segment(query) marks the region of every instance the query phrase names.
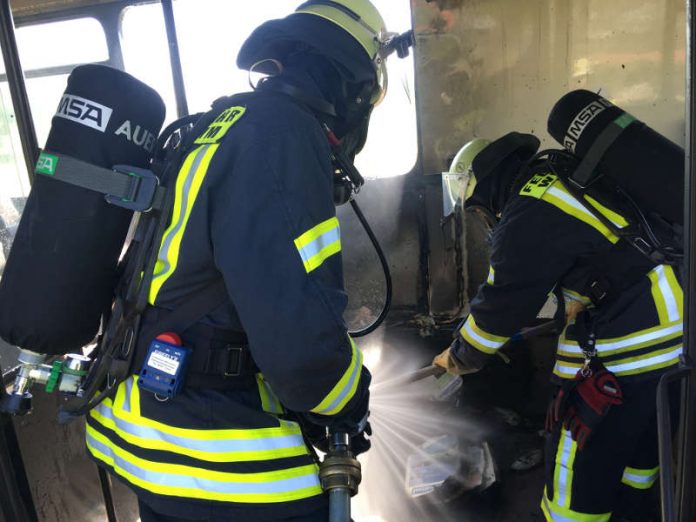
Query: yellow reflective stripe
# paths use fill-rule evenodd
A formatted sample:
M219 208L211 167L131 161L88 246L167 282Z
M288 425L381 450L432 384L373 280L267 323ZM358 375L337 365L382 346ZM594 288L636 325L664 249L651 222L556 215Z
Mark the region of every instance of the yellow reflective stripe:
M308 273L317 268L329 257L341 251L340 234L340 228L338 219L334 217L323 222L304 233L293 241L294 242L303 262L306 272Z
M541 199L555 206L564 212L580 220L594 228L604 236L610 242L615 243L620 239L613 233L595 216L567 191L559 181L556 181L543 195Z
M585 199L599 212L606 218L619 228L623 228L629 225L627 220L622 216L614 211L603 205L589 195L584 195Z
M659 466L649 469L642 469L626 467L621 482L636 489L645 490L650 489L658 479L659 473Z
M460 335L471 345L475 348L485 353L493 354L509 340L509 337L497 336L484 331L476 323L474 317L470 314L460 330Z
M149 427L174 436L207 441L230 439L252 439L279 436L301 432L299 427L296 423L282 420L278 420L279 426L271 428L245 429L230 429L206 430L174 427L140 416L138 412L132 411L128 413L123 411L113 410L116 416L136 423L145 427ZM139 389L133 377L124 383L132 387L131 395L135 399L139 394ZM106 399L103 403L110 407L112 406L110 399Z
M625 376L638 374L665 368L672 366L678 363L683 352L683 346L681 345L650 353L645 356L631 358L605 363L606 368L618 376Z
M495 275L495 271L493 267L491 266L489 269L489 273L487 279L487 284L492 285L494 284Z
M659 265L647 274L651 282L651 291L660 322L664 324L679 320L683 317L683 293L671 266L663 265Z
M604 339L598 339L595 346L598 352L601 356L608 356L633 351L653 345L657 345L678 338L683 335L683 325L681 321L665 324L661 324L651 328L638 331L621 337ZM565 339L565 329L559 340L558 349L559 355L574 356L582 355L582 351L578 345L577 341Z
M352 356L350 364L341 378L331 391L315 408L311 409L312 412L324 415L336 415L341 411L354 395L360 379L363 362L363 357L362 352L358 349L353 340L349 336L352 352Z
M275 414L280 414L284 413L284 408L270 386L261 373L256 373L256 380L263 411Z
M268 460L307 455L308 451L300 432L288 430L285 434L279 433L265 438L201 440L174 436L138 424L135 419L130 418L101 403L90 411L90 417L103 426L111 430L127 442L142 448L170 452L212 462L246 462L262 460Z
M612 513L596 514L586 514L574 511L549 500L546 489L545 488L541 504L541 508L547 521L550 522L607 522L610 520Z
M575 377L577 373L583 366L583 364L579 364L571 363L564 361L556 361L553 371L554 374L562 378L571 379Z
M149 303L154 305L158 294L163 285L176 269L178 262L181 244L191 212L213 156L219 147L219 143L212 145L202 145L189 153L178 174L175 186L175 198L171 222L163 236L154 272L149 294Z
M577 444L572 438L570 431L564 431L560 434L558 447L555 461L554 478L554 502L565 507L569 508L571 504L572 486L574 472L573 470L574 462L577 450Z
M270 503L291 501L318 495L322 492L317 475L318 467L314 464L277 471L254 473L236 473L220 472L176 464L153 462L140 458L118 447L106 437L88 425L87 430L87 447L92 455L112 467L116 473L135 485L157 494L190 498L246 503Z

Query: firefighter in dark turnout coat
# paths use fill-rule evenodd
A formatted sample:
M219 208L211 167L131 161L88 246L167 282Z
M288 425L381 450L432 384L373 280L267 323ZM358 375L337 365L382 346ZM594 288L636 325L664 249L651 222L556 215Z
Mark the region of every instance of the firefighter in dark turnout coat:
M275 72L253 92L217 100L189 134L194 138L180 165L173 188L173 206L169 223L162 236L141 327L132 378L121 384L113 399L106 399L87 415L87 446L94 459L133 489L139 497L142 520L295 520L328 521L328 503L318 481L318 468L298 421L323 434L326 427L351 433L356 452L366 450L369 372L362 364L362 354L348 334L342 316L347 300L343 285L340 230L334 203L334 170L327 132L343 141L343 153L351 159L364 144L371 109L382 94L382 47L385 37L383 20L369 0L308 1L285 19L266 22L251 35L237 58L241 68ZM183 388L174 398L164 398L140 387L137 373L147 365L166 370L172 362L158 361L147 351L160 324L166 324L192 352ZM195 315L170 321L174 313L198 299Z
M645 492L657 481L658 469L655 394L659 375L679 363L682 347L683 293L676 267L652 263L637 254L596 216L601 215L619 228L628 226L631 214L619 202L607 199L600 183L580 200L546 162L527 163L540 145L535 136L512 133L491 144L478 139L466 145L460 159L468 165L477 185L465 205L498 220L492 232L490 275L471 302L470 313L459 328L454 343L433 361L453 373L464 374L480 370L514 334L532 323L551 292L556 293L566 324L559 338L553 380L560 386L549 411L546 456L546 485L541 506L547 521L608 522L621 492Z

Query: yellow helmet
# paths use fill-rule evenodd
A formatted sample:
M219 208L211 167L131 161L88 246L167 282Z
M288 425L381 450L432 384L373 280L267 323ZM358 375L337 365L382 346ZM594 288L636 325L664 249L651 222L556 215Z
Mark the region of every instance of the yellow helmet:
M455 156L450 166L449 173L454 174L468 174L467 184L464 190L463 199L465 201L472 195L476 185L476 177L472 167L474 159L481 151L491 143L490 140L482 138L474 138L461 147L461 148Z
M244 43L237 58L237 63L240 68L249 70L264 60L282 60L292 49L292 44L301 43L308 45L316 52L335 62L348 81L359 83L364 81L375 80L376 86L371 103L376 105L385 94L387 83L386 70L384 64L385 44L392 35L386 32L384 19L374 5L368 0L310 0L300 5L292 14L282 19L268 21L257 28ZM347 46L345 41L327 41L326 34L322 32L322 24L327 21L343 30L355 44ZM264 72L263 67L258 67L257 71ZM366 69L365 64L371 64Z

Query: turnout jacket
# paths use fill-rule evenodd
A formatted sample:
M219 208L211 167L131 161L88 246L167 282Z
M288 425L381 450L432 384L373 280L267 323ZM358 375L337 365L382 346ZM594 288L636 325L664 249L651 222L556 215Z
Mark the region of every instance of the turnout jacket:
M223 279L229 299L200 322L214 332L244 332L259 373L231 380L229 388L186 387L178 396L164 402L138 387L136 376L121 384L113 400L107 399L88 414L87 443L90 455L133 488L139 496L158 511L173 516L196 516L219 513L220 518L266 520L297 516L325 505L314 459L303 438L299 425L286 416L287 410L330 416L343 416L365 398L369 381L360 351L349 336L342 316L347 300L343 285L340 230L333 202L333 172L327 138L315 116L287 95L270 92L254 92L216 102L212 120L194 127L195 142L181 163L174 187L175 197L171 219L162 239L150 289L148 313L166 314L217 279ZM180 333L186 346L195 348L212 340L199 338L198 327Z
M559 307L587 309L579 317L568 321L559 338L553 380L572 379L583 365L584 357L578 338L581 321L586 334L589 323L594 327L597 354L602 363L621 380L639 380L654 377L678 363L682 350L683 294L677 270L673 266L651 264L637 254L595 216L598 212L620 229L629 225L627 214L618 202L600 198L598 193L584 195L584 202L577 199L555 175L543 170L539 170L506 203L501 220L492 233L491 267L488 278L471 303L470 314L460 326L452 351L464 361L468 358L485 359L494 354L515 334L532 323L551 292L560 297ZM612 294L594 308L590 298L593 282L614 281Z

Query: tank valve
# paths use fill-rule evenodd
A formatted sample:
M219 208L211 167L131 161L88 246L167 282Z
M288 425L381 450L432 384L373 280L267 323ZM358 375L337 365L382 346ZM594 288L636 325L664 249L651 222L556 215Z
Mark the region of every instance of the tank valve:
M28 350L20 349L18 359L20 365L12 387L0 400L0 411L14 415L24 415L30 411L32 406L32 398L31 389L35 383L45 384L45 390L50 393L58 389L62 394L73 395L79 395L83 381L86 375L90 362L88 357L78 354L67 354L62 359L58 359L49 364L45 364L47 355L33 352Z

